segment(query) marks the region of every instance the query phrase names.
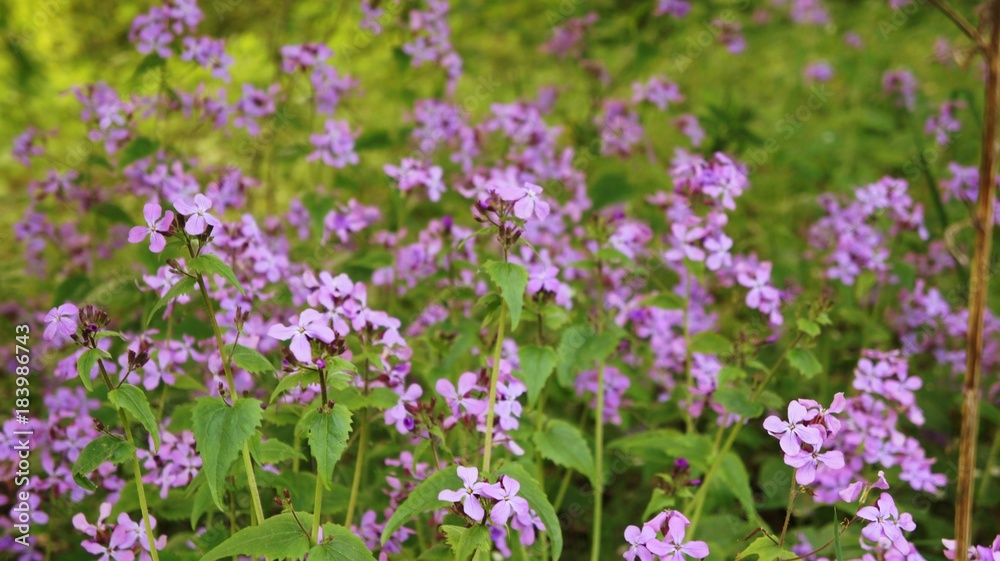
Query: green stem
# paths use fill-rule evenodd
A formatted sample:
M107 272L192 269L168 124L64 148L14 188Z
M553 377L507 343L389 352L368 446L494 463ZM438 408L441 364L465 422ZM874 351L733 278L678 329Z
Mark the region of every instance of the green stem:
M359 449L353 479L351 493L348 505L345 526L349 528L351 526L359 492L362 473L367 440L368 424L368 412L366 408L363 414L360 435Z
M490 379L489 397L486 424L486 430L483 461L483 473L486 474L490 473L492 449L494 417L494 412L497 395L497 390L499 370L506 318L505 317L506 305L502 304L500 310L498 331L494 349L493 366Z
M591 560L598 561L600 557L600 540L602 528L602 517L604 482L603 461L604 416L605 398L605 366L603 360L598 363L597 374L598 378L597 399L597 407L595 425L595 478L594 485L595 489Z
M318 542L318 536L322 506L323 492L323 482L317 466L317 473L314 498L314 507L312 529L311 535L314 542Z
M797 482L793 475L791 486L789 501L778 545L780 546L784 543L794 504L797 497L799 488Z
M983 501L987 498L987 494L993 469L1000 455L1000 432L995 432L993 441L990 448L987 458L987 463L984 469L978 492L979 500Z
M235 384L230 364L231 355L227 358L221 330L216 319L214 308L208 293L204 279L201 274L197 274L196 279L202 298L207 310L210 323L213 330L230 393L234 402L238 399L238 393ZM248 443L244 442L242 453L257 524L261 523L264 519L263 511L252 463Z
M134 439L131 430L127 415L124 409L118 408L118 415L124 427L126 437L133 450L131 461L140 508L150 549L150 554L153 561L159 561L158 553L149 514L144 487L142 483L142 474ZM101 375L109 390L113 391L114 387L103 363L103 359L98 359L98 364Z

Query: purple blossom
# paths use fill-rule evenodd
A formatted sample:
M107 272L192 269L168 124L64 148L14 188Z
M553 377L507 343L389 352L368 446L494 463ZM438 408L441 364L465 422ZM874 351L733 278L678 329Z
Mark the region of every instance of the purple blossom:
M541 199L542 187L526 181L521 187L507 185L496 188L496 193L503 201L514 202L513 208L514 214L517 218L527 221L533 215L543 221L550 213L550 205Z
M858 510L857 517L870 522L860 531L867 540L877 543L884 538L888 540L901 552L905 554L909 552L910 546L901 531L912 531L916 527L908 513L901 516L897 509L893 499L888 493L882 492L875 506L867 506Z
M334 332L327 324L326 318L318 311L311 309L306 309L300 314L296 325L273 324L267 331L268 336L282 341L291 339L290 349L294 357L302 363L312 363L312 350L309 340L313 339L328 343L332 342L336 336Z
M50 310L44 317L44 321L47 325L43 333L43 337L46 341L55 342L63 342L67 340L76 332L78 325L77 320L79 311L77 307L71 303L66 303Z
M482 488L482 494L497 501L493 506L490 513L490 518L494 524L501 526L505 525L510 517L527 515L530 511L529 504L524 498L517 496L520 486L519 482L509 476L503 475L499 482Z
M185 231L192 236L198 236L202 234L210 227L219 228L222 224L216 217L209 213L213 205L213 201L204 195L199 193L194 196L193 202L177 201L174 205L180 215L187 217L185 225Z
M164 214L159 204L153 203L148 203L144 206L143 213L147 226L136 226L130 229L128 237L129 243L140 243L148 236L150 240L150 252L159 253L165 248L166 240L164 236L170 229L174 216L172 211L168 211Z
M818 444L810 451L801 448L796 454L786 454L784 460L787 465L796 468L796 481L801 485L808 485L814 482L816 478L816 471L820 463L831 469L836 470L843 468L845 464L844 455L839 451L832 451L822 452Z
M650 551L660 556L660 560L679 561L684 561L685 556L699 559L703 559L709 555L708 545L703 541L685 541L686 528L688 524L686 518L674 516L668 519L667 524L668 528L662 541L652 539L648 545Z
M482 522L485 511L478 497L486 496L485 492L488 486L485 482L480 482L478 468L458 466L457 473L463 484L463 488L459 490L444 490L439 492L438 500L453 502L461 502L466 515L476 522Z
M791 401L788 406L788 420L784 421L773 415L764 420L763 426L771 435L779 438L781 448L787 455L794 455L799 454L803 442L812 446L817 447L822 444L824 436L822 429L816 426L812 426L805 424L815 419L815 413L811 413L801 404L797 401Z
M347 122L340 120L327 120L323 133L310 135L310 142L317 148L307 157L307 161L314 161L320 159L328 166L342 168L350 164L357 164L359 160L354 150L355 142L355 135L351 132Z

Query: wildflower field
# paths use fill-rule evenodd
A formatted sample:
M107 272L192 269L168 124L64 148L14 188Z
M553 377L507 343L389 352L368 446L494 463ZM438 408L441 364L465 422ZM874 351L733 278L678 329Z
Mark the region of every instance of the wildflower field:
M0 424L0 559L21 561L408 560L820 560L835 561L1000 560L1000 296L995 249L997 123L1000 119L1000 0L543 0L537 1L435 0L275 1L253 0L0 0L0 335Z

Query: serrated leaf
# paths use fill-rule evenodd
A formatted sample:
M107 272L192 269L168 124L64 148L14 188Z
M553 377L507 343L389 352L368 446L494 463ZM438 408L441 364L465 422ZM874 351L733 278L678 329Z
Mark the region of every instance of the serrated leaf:
M746 419L752 419L760 415L764 412L764 407L759 403L751 402L748 390L724 386L717 389L713 394L714 401L720 405L729 413L738 415Z
M236 345L235 350L232 343L226 346L227 357L231 355L233 361L239 368L255 374L263 374L276 372L274 366L266 357L256 350L242 345Z
M375 561L375 557L358 535L349 529L337 524L327 523L322 526L324 539L323 543L317 544L310 550L308 560L313 561Z
M430 510L435 510L446 506L450 503L437 499L438 495L442 490L459 488L461 481L458 477L456 467L451 466L433 474L418 484L386 522L381 537L381 544L384 545L393 534L417 515Z
M512 332L518 326L523 305L523 299L528 280L528 274L525 268L519 264L490 261L483 265L485 270L496 285L500 288L502 297L510 314Z
M188 268L199 273L209 273L221 276L234 286L245 296L246 292L237 278L232 268L215 255L206 253L199 256L193 259L188 262Z
M541 432L536 432L533 436L533 440L539 453L544 457L563 467L570 468L586 476L593 482L595 479L593 455L585 439L577 427L565 421L559 420L549 420Z
M143 390L130 384L123 384L116 389L109 392L108 397L112 404L119 408L123 409L144 426L149 434L154 438L154 450L158 451L160 443L159 427L152 412L147 398Z
M731 344L727 339L713 332L707 331L695 334L691 338L691 343L689 351L693 353L699 353L719 355L728 355L731 350Z
M304 369L297 372L287 375L280 379L278 385L272 393L268 403L273 403L281 394L293 388L307 385L311 383L318 383L319 379L317 370Z
M218 397L204 397L198 399L192 413L197 452L201 455L207 482L211 490L213 499L219 509L225 511L222 499L226 476L230 467L244 445L260 424L261 414L261 405L258 400L250 398L237 399L231 407Z
M92 391L93 389L90 373L96 365L98 359L110 359L111 355L107 352L99 348L85 349L77 359L77 371L80 379L88 391Z
M811 350L805 349L794 349L789 352L788 358L789 363L805 377L810 378L821 372L822 366Z
M475 525L468 528L450 525L441 527L454 554L455 561L467 561L476 553L484 550L488 553L492 548L492 541L489 530L485 526Z
M579 371L594 368L597 361L606 359L616 348L623 335L619 329L610 329L601 333L596 333L590 326L572 326L563 331L558 349L557 376L560 384L564 387L569 387L573 384L572 374Z
M347 447L347 443L351 428L352 417L351 412L347 407L337 404L329 411L320 412L316 409L309 409L303 420L303 425L308 427L308 441L312 455L317 461L318 476L321 477L325 488L330 489L332 484L332 476L334 467Z
M196 284L193 278L188 277L184 277L176 283L155 303L153 307L148 310L143 320L143 327L148 326L154 313L158 310L163 307L176 298L193 290Z
M556 365L558 357L553 348L524 345L519 348L519 355L521 370L521 378L527 388L528 400L529 405L534 405Z
M741 552L737 558L739 560L749 559L752 556L757 556L758 561L773 561L784 558L790 559L797 556L793 553L784 549L776 544L768 537L758 537L751 545Z
M272 559L289 559L302 558L310 549L310 540L299 524L309 529L312 522L311 514L304 512L287 512L268 518L258 525L241 529L203 556L199 561L213 561L227 557L250 556L254 558L265 557Z
M87 444L79 454L72 468L73 474L84 478L91 486L81 485L91 490L93 484L86 477L106 461L118 464L127 460L135 453L132 445L127 442L108 435L102 435Z
M507 475L518 481L521 486L518 494L527 500L531 508L535 509L546 527L550 542L553 561L559 561L563 547L563 540L561 526L561 522L546 495L544 490L534 478L519 464L509 463L502 466L496 470L496 476Z
M296 458L304 460L306 459L305 455L291 446L279 440L274 439L270 439L250 446L251 453L258 464L277 464L287 460Z

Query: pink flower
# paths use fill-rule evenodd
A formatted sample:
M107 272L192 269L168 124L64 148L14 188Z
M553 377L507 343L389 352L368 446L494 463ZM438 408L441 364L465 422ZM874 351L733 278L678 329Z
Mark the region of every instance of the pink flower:
M628 526L623 535L630 546L623 555L623 558L629 561L634 561L637 557L642 561L654 561L653 553L648 549L647 545L651 542L655 542L656 530L647 524L643 526L641 530L636 526L632 525Z
M550 206L545 202L541 200L542 187L526 181L523 188L512 186L505 186L501 187L496 190L497 195L504 201L515 201L513 210L515 215L522 220L528 220L534 214L538 219L543 220L550 214Z
M867 506L858 510L857 517L871 522L861 530L862 535L869 540L876 543L883 537L892 542L896 548L905 553L909 551L909 545L902 534L902 530L912 531L916 526L909 515L900 516L893 499L888 493L882 493L875 506Z
M797 455L800 451L802 441L815 447L821 445L823 440L823 435L820 428L803 424L815 418L815 414L810 415L809 411L797 401L791 401L788 406L788 422L784 421L773 415L764 420L763 426L771 435L779 438L781 448L787 455Z
M504 475L498 483L484 487L481 491L483 495L498 501L493 507L490 514L491 519L497 526L504 526L512 515L524 515L529 513L529 504L524 498L516 496L521 484L512 478Z
M659 555L661 560L676 561L684 561L684 555L701 560L709 555L709 549L705 541L684 541L686 530L686 518L674 516L668 520L668 529L663 541L657 540L651 540L648 547L651 552Z
M175 203L175 207L181 215L187 216L187 220L185 226L185 231L192 236L198 236L205 232L208 226L217 227L221 227L221 222L208 212L213 206L213 202L207 197L199 193L195 195L193 204L182 201Z
M800 449L798 453L793 455L786 455L784 459L785 463L790 466L796 468L796 481L802 485L808 485L814 482L816 478L816 471L819 464L823 464L830 468L835 470L843 468L845 464L843 453L838 451L821 452L819 446L815 446L812 452Z
M297 360L304 363L312 363L311 347L309 339L316 339L326 343L332 342L336 336L333 330L329 327L323 314L313 309L307 309L300 313L297 326L288 326L281 324L272 325L268 331L268 336L280 340L287 340L291 339L290 350Z
M438 500L453 502L462 502L464 512L474 521L481 522L485 514L484 508L477 497L483 496L483 492L487 487L486 483L478 481L478 469L474 467L466 467L458 466L457 472L464 485L462 490L442 490L438 496Z
M43 338L47 341L52 341L66 339L76 332L77 328L77 319L79 311L77 307L71 303L66 303L49 311L45 316L44 321L47 325L43 333Z
M150 240L150 250L154 253L159 253L164 249L166 242L163 233L168 231L172 223L174 215L172 211L167 211L164 215L160 205L155 203L149 203L144 206L143 214L147 225L145 227L141 226L135 226L129 232L128 239L129 243L139 243L148 236Z

